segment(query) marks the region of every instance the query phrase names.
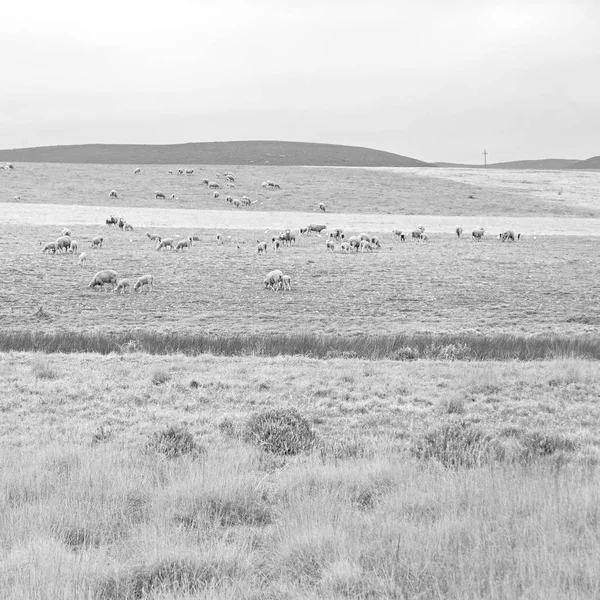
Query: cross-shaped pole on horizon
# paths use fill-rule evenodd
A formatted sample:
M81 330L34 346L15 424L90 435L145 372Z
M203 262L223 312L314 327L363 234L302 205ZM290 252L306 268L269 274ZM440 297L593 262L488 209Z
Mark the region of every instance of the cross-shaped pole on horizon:
M484 149L483 153L482 153L484 157L484 168L488 167L487 166L487 154L488 154L486 149Z

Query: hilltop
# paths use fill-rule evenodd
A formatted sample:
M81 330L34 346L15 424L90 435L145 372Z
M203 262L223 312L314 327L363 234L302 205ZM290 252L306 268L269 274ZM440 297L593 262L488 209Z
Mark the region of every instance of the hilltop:
M488 164L486 168L501 169L515 169L551 170L587 168L576 166L586 161L581 161L577 159L539 159L537 160L522 160ZM441 162L436 162L431 165L436 167L477 168L484 168L483 164L465 164Z
M0 161L59 163L128 164L184 164L239 165L309 166L421 167L430 166L425 162L388 152L368 148L342 145L299 142L269 141L228 141L158 145L122 144L100 144L53 146L6 150L0 150Z

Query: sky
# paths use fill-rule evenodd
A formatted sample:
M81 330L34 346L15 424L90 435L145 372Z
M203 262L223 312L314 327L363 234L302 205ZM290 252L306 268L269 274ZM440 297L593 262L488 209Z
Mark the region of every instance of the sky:
M3 4L0 18L0 148L89 143L128 143L157 144L236 140L278 140L335 143L377 148L426 161L481 163L486 148L489 162L543 158L586 158L600 154L600 0L170 0L86 0L23 0Z

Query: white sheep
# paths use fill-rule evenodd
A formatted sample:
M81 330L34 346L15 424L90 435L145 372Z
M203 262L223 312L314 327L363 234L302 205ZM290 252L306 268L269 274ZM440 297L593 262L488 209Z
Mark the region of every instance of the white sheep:
M55 254L58 248L57 247L57 243L55 242L50 242L45 245L42 250L42 253L50 252L50 251L54 254Z
M347 242L343 242L341 245L341 249L342 251L347 253L350 252L350 244Z
M103 244L104 240L103 237L97 237L93 238L90 244L91 249L92 248L101 248Z
M158 250L160 250L164 248L170 248L172 251L174 242L173 238L167 238L160 240L160 241L156 248Z
M211 189L215 189L220 188L220 185L216 182L212 181L208 183L208 187Z
M99 286L105 291L104 284L111 284L114 288L117 284L118 277L117 273L113 270L104 270L97 273L93 278L87 287L94 288Z
M320 202L318 206L318 207L321 211L326 212L326 207L324 203Z
M67 228L63 228L60 234L61 238L63 236L71 237L71 231Z
M83 266L85 266L87 262L87 256L85 252L83 252L79 255L78 264L78 265Z
M219 233L216 236L216 241L218 245L222 245L223 243L223 235Z
M193 174L194 170L192 169L187 169L186 168L185 173L189 175Z
M428 234L426 233L422 233L420 237L420 241L423 242L427 242L428 240Z
M275 237L272 241L272 248L274 251L278 251L281 247L281 245L282 245L280 240L276 238Z
M215 191L213 194L213 198L215 199L219 198L220 195L218 191Z
M141 173L141 167L140 169L139 167L134 170L134 175L136 175L140 173Z
M57 250L61 250L64 248L65 252L67 252L70 247L71 243L71 238L68 236L61 236L55 241L57 248Z
M133 227L131 224L125 224L123 229L126 231L133 231L134 228Z
M148 292L154 289L154 277L151 275L144 275L138 279L134 287L134 291L141 291L144 285L146 285Z
M232 203L233 201L233 197L229 195L227 195L225 199L227 202Z
M267 252L267 243L263 241L258 241L258 243L257 250L259 255L268 253Z
M265 278L264 281L265 288L269 288L274 291L278 290L283 278L283 274L281 270L274 270L269 272Z
M283 275L282 278L281 285L284 290L286 289L290 291L291 291L291 277L287 275Z
M373 248L370 242L363 239L360 243L360 251L363 252L367 251L368 252L372 252Z
M239 199L234 199L232 203L236 208L239 208L241 205L241 203Z
M78 243L76 240L72 240L70 246L70 252L74 254L77 251L78 247Z
M156 241L160 242L162 237L157 234L152 234L148 232L147 231L146 236L152 241Z
M182 250L185 248L191 248L193 244L193 240L191 236L184 240L180 240L177 244L174 251L179 252L177 251Z
M163 192L157 191L155 193L155 198L158 199L166 199L166 195Z
M109 195L110 198L118 198L118 195L116 190L112 190Z
M335 245L333 241L329 240L327 241L326 242L326 250L329 251L334 251L335 249Z
M118 281L117 285L114 291L116 293L121 292L123 295L129 288L130 290L130 280L128 279L123 279Z
M377 248L379 248L381 247L379 238L375 236L373 236L370 241L373 246Z

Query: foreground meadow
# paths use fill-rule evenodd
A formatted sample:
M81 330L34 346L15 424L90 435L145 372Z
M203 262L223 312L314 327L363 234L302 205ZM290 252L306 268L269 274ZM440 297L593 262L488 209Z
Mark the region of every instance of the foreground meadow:
M600 277L596 276L600 237L529 236L511 245L490 237L479 243L449 235L432 235L428 243L399 242L391 233L381 235L381 248L371 253L341 253L339 243L333 253L325 251L325 237L297 235L297 244L260 257L256 250L256 239L269 239L277 231L228 231L223 245L216 244L214 230L154 229L159 235L181 239L197 233L201 240L184 252L157 251L142 229L126 232L100 225L73 228L73 237L89 258L86 267L77 266L77 254L41 254L42 245L58 236L56 226L0 226L0 249L3 259L0 265L0 326L4 329L67 330L118 332L134 329L214 333L280 333L365 334L425 332L442 333L584 334L597 333L600 322ZM87 286L95 272L109 268L133 282L146 272L155 276L155 292L120 295L91 290ZM271 269L280 269L292 278L292 292L276 293L264 288L263 279ZM105 245L99 250L89 248L91 237L103 235Z
M314 360L298 357L250 358L53 355L14 353L0 357L0 436L4 444L0 460L0 587L3 598L75 599L296 598L592 598L600 595L600 483L596 466L600 455L599 421L600 373L597 362L567 360L530 363L475 363ZM274 420L271 430L290 442L283 448L255 428L257 415L294 407L299 420L284 427Z

